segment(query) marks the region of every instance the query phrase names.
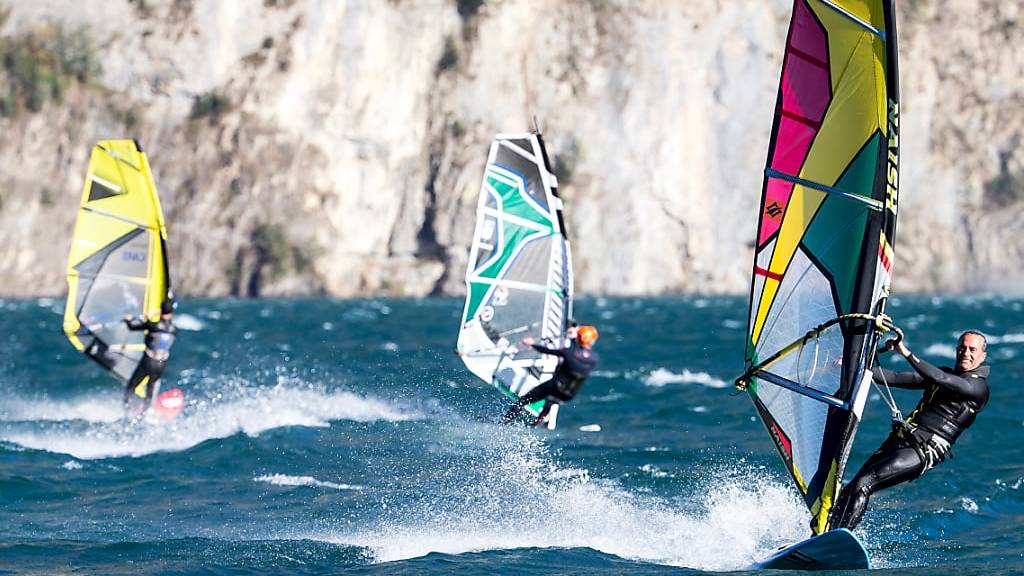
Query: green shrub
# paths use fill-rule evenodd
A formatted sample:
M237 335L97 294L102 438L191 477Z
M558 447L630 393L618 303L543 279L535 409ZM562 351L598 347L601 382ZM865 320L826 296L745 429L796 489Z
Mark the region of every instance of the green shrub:
M190 114L191 118L196 119L209 116L216 117L230 110L230 102L226 97L212 91L205 94L194 96L192 109Z
M46 25L18 35L0 38L0 60L6 79L6 93L0 96L0 114L9 118L26 109L33 112L39 112L48 101L62 102L71 83L88 84L101 75L101 65L87 30L83 27L69 32L59 25Z
M277 224L261 224L254 229L252 236L252 243L257 255L261 268L266 270L268 279L272 280L279 277L293 268L293 249L282 227Z
M466 19L474 17L485 2L482 0L456 0L457 8L459 15Z
M442 72L454 68L458 62L458 56L454 41L451 36L447 36L445 40L445 45L441 57L438 62L437 67L438 72Z
M572 182L576 168L581 156L581 147L578 141L573 137L561 154L554 154L553 170L560 186L564 186L568 185Z
M996 207L1005 207L1024 200L1024 174L1012 174L1009 165L1009 152L1000 152L1000 174L986 182L984 188L985 197Z

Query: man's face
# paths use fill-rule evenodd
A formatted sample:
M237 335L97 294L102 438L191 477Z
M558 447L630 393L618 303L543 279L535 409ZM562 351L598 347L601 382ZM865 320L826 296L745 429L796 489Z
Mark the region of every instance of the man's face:
M984 341L981 336L974 334L965 334L958 342L956 361L958 370L962 372L973 370L979 366L985 359L987 355L984 346Z

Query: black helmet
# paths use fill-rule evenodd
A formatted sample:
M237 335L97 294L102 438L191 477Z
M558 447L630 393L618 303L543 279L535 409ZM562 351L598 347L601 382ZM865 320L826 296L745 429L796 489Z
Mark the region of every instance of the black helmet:
M174 296L173 291L169 289L166 296L161 305L161 314L170 314L174 312L177 307L177 302Z

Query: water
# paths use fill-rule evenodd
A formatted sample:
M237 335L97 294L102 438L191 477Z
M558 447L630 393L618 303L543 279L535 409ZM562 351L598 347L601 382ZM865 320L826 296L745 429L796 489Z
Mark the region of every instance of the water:
M185 301L177 320L182 329L165 381L184 389L189 403L174 425L128 425L120 419L120 389L70 346L60 332L61 300L0 301L0 555L0 571L43 573L77 571L110 574L214 573L495 574L675 574L742 570L777 547L804 537L808 518L746 396L731 397L731 382L741 368L745 298L681 298L677 299L594 299L578 301L577 317L600 325L603 364L575 401L562 408L557 432L537 431L492 425L506 404L496 392L470 378L452 352L462 302L454 300L371 300ZM910 347L936 361L949 361L958 331L976 325L991 334L992 403L954 449L955 457L921 479L877 496L859 532L877 565L916 574L997 574L1024 570L1024 461L1024 403L1017 392L1024 368L1024 301L999 298L913 298L894 302L891 313L907 330ZM855 467L881 442L888 430L888 411L874 394L852 456ZM897 397L907 410L917 397L906 391Z

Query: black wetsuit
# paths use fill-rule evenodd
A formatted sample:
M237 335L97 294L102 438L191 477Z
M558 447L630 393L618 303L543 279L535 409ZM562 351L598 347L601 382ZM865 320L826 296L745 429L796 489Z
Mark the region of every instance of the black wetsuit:
M955 441L974 421L989 399L988 377L989 366L980 366L969 372L959 372L950 368L937 368L912 354L907 358L915 372L896 372L882 368L874 373L874 381L898 388L926 391L905 425L894 423L894 430L875 453L870 456L853 479L843 490L835 508L833 527L853 529L860 521L867 507L870 496L876 491L915 479L944 459Z
M166 366L170 349L174 342L177 330L171 321L162 319L151 321L144 318L134 318L124 320L130 330L145 330L145 343L146 349L141 361L130 378L125 389L124 402L128 403L136 387L148 376L144 409L148 407L151 401L158 382Z
M558 356L562 359L551 379L537 386L521 397L511 406L502 419L502 422L511 422L521 413L525 406L543 399L547 401L534 424L542 422L550 410L553 403L552 398L562 401L569 401L575 396L600 359L599 354L590 348L585 348L573 342L567 349L553 349L534 344L533 348L542 353Z

